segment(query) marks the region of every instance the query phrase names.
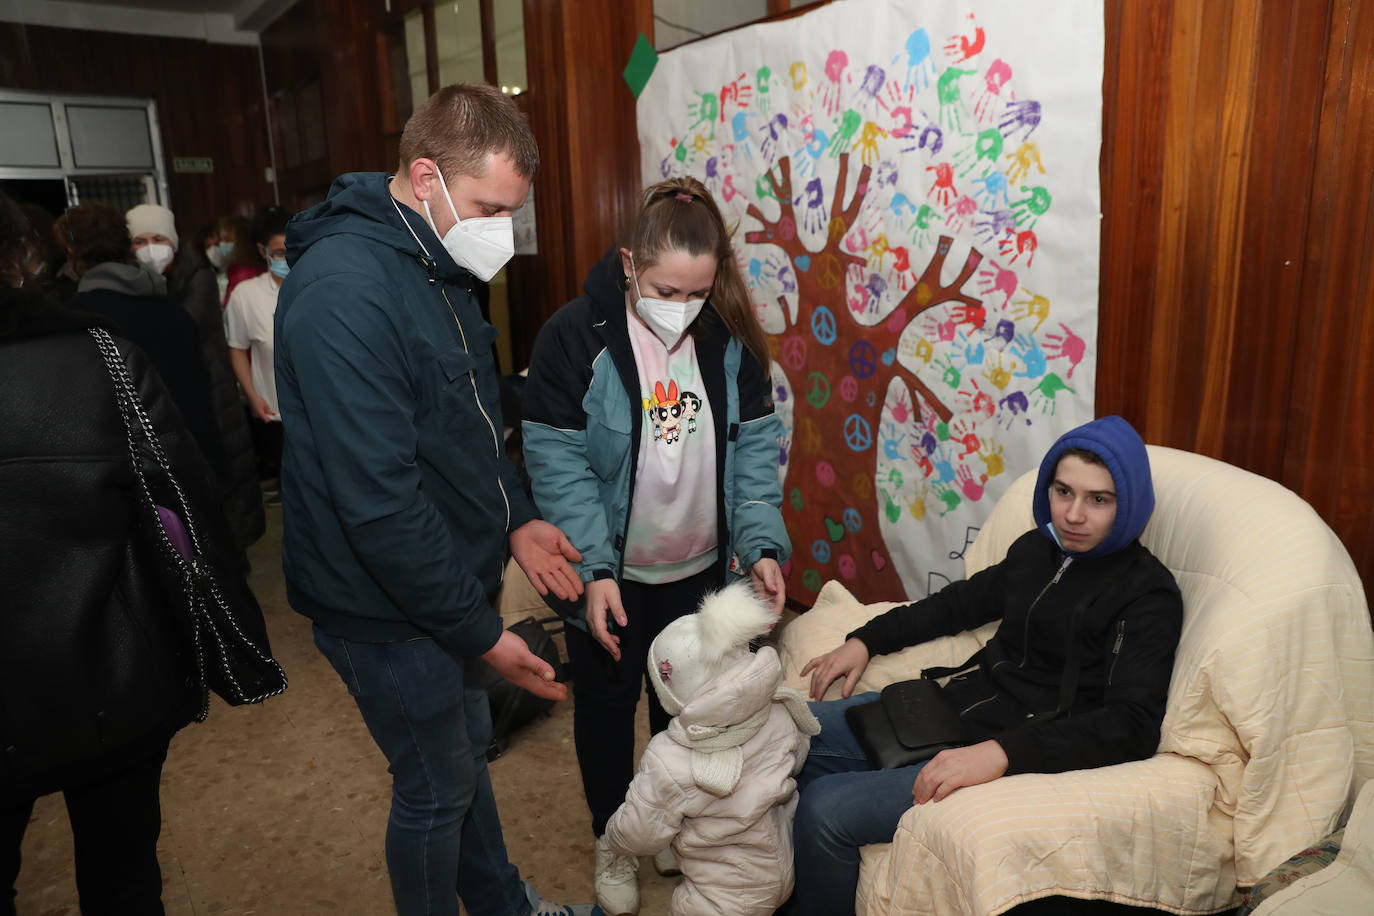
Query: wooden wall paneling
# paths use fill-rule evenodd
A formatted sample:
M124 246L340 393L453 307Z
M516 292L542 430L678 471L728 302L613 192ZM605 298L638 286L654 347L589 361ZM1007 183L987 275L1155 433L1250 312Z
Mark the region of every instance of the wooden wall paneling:
M1217 49L1217 66L1222 68L1216 105L1216 144L1208 151L1216 170L1206 198L1209 221L1208 244L1211 255L1205 268L1208 307L1197 428L1193 450L1209 455L1222 456L1223 433L1232 419L1231 408L1243 413L1254 406L1247 403L1229 404L1229 377L1235 345L1238 283L1242 264L1242 240L1248 214L1244 180L1252 151L1250 129L1254 94L1259 4L1239 3L1226 10L1223 5L1209 4L1206 9L1223 13L1207 28L1225 36L1223 47Z
M574 229L569 200L570 169L565 151L570 143L562 76L565 69L563 34L563 5L555 0L524 0L523 12L526 46L528 87L516 100L527 116L540 149L541 166L533 186L538 252L533 255L516 255L507 269L513 359L517 368L527 365L535 336L545 320L560 305L574 295L578 285L567 240L572 238Z
M567 115L571 138L567 152L571 172L570 199L574 221L573 260L580 279L620 236L636 209L641 186L635 98L621 76L639 34L642 20L634 14L634 5L614 0L585 0L577 5L577 15L566 20L565 43ZM636 0L636 5L648 8L652 17L651 0Z
M1248 204L1242 228L1245 233L1243 252L1235 271L1238 289L1235 323L1237 344L1228 362L1229 404L1220 455L1272 479L1282 479L1286 405L1299 362L1292 350L1303 314L1303 251L1306 241L1330 17L1329 0L1305 0L1299 4L1266 3L1258 34L1250 138L1249 171L1243 193Z
M557 0L524 0L529 91L519 97L541 149L541 171L534 185L539 254L515 259L508 273L515 363L524 365L539 328L556 309L579 293L587 271L617 239L637 205L640 186L635 100L621 76L640 30L652 36L652 0L586 0L568 4Z
M1143 431L1153 396L1150 368L1157 343L1152 331L1158 274L1156 269L1162 198L1163 136L1166 84L1162 76L1168 56L1171 25L1168 7L1152 7L1127 0L1114 0L1105 7L1106 43L1101 164L1102 219L1096 404L1099 414L1121 414Z
M1369 404L1374 383L1374 278L1371 274L1371 254L1374 250L1374 7L1362 0L1333 0L1319 127L1316 138L1316 163L1303 276L1302 308L1305 320L1298 325L1293 357L1298 361L1287 409L1288 440L1282 481L1306 497L1345 542L1368 587L1374 583L1374 421Z
M162 146L168 173L168 187L180 234L189 237L202 225L272 194L265 171L269 163L267 129L257 51L252 47L212 44L199 40L11 24L0 30L0 70L7 87L58 93L104 94L153 98L157 104ZM176 156L210 156L216 171L206 174L178 174L172 168Z

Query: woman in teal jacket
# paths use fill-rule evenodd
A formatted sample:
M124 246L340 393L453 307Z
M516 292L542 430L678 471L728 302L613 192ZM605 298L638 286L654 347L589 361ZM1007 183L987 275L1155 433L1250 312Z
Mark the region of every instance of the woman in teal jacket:
M633 774L634 720L649 644L669 622L695 609L702 595L736 576L748 575L780 612L785 598L781 569L790 548L780 513L779 420L772 408L766 339L758 325L719 210L704 185L684 177L647 188L629 247L613 249L590 271L582 296L558 310L538 335L523 396L525 457L542 517L563 529L583 557L578 569L587 589L582 606L563 608L575 688L574 735L584 786L597 838L597 900L609 914L636 913L639 905L635 861L609 852L604 843L605 824L623 800ZM666 729L669 718L649 690L651 731Z

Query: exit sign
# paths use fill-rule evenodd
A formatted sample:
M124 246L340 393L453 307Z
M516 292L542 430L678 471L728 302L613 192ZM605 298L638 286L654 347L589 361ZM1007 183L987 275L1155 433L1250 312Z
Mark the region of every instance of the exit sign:
M178 173L213 173L214 169L212 157L174 157L174 171Z

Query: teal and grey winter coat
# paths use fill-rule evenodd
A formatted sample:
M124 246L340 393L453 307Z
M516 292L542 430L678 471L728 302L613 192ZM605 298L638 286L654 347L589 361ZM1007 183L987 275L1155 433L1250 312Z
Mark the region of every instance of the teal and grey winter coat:
M522 401L525 461L533 482L535 502L544 518L561 528L584 557L578 567L582 580L620 578L643 418L637 367L629 337L619 255L614 248L590 271L582 295L555 313L537 337ZM764 368L728 330L708 302L695 324L697 356L715 425L719 567L744 575L762 556L784 562L791 549L780 512L782 490L778 474L780 421L773 411L770 380Z

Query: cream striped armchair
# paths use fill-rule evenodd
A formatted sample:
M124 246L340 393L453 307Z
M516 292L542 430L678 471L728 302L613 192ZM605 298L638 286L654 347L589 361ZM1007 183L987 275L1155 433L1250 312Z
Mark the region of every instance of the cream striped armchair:
M1007 777L907 811L891 844L865 847L857 905L859 914L998 914L1018 904L1053 895L1117 901L1184 914L1214 913L1235 906L1243 888L1342 821L1364 781L1374 775L1374 637L1362 584L1342 544L1307 504L1279 484L1198 454L1150 446L1157 506L1140 540L1177 576L1186 611L1158 753L1150 759L1095 770ZM833 580L822 588L814 608L789 625L780 638L784 669L792 686L805 686L798 672L808 659L834 647L854 628L895 603L861 605ZM859 687L874 690L931 666L959 663L996 629L994 625L874 659ZM1012 541L1031 527L1032 470L1015 482L997 505L965 559L970 574L1002 558Z

